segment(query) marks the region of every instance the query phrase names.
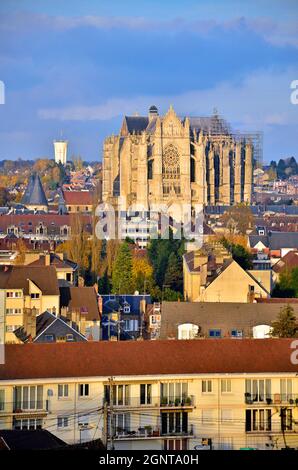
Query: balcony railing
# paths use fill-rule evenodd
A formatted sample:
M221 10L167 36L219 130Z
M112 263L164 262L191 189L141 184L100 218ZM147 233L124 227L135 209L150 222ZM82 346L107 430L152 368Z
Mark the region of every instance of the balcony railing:
M193 431L193 427L191 424L188 429L183 431L184 430L175 430L171 431L163 432L161 427L155 427L147 426L138 428L133 430L125 428L116 428L115 439L147 439L165 437L190 437L194 435Z
M26 413L24 414L35 413L48 412L49 410L49 405L48 400L43 400L41 401L36 402L20 403L14 402L12 408L12 412L16 414L19 413Z
M118 407L124 408L127 407L149 407L172 408L183 408L194 407L194 396L188 396L186 397L177 398L161 397L153 397L142 399L139 397L126 397L122 399L113 400L113 406L117 408ZM104 397L103 404L108 403L109 406L111 406L112 401Z
M269 394L259 394L245 393L244 397L245 399L245 403L251 405L269 405L267 406L274 405L289 405L298 406L298 394L283 394L279 393Z

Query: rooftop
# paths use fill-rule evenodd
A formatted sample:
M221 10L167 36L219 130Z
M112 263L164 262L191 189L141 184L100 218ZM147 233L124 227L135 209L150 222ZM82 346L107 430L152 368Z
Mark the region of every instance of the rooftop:
M71 343L41 344L32 343L24 344L5 344L5 364L0 365L0 380L34 379L39 378L100 377L121 376L180 374L239 373L298 373L298 366L291 362L291 350L292 339L243 339L239 340L231 339L173 340L108 342L110 341Z

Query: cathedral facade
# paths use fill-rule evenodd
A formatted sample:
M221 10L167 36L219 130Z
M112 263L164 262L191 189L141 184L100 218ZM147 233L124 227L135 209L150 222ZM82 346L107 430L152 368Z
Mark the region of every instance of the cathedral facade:
M119 134L107 137L104 143L103 166L103 201L119 207L120 200L128 207L137 203L148 210L155 204L170 205L174 203L189 204L192 208L195 204L212 205L231 205L243 202L250 203L252 194L253 168L253 143L246 139L235 137L230 131L229 126L216 113L210 117L191 117L179 118L171 105L165 116L159 116L157 108L151 105L148 116L125 116Z

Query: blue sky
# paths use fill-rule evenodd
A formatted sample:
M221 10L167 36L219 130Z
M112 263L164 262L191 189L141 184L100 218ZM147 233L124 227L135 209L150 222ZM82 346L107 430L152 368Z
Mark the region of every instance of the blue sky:
M298 122L298 106L290 103L290 83L298 78L298 5L296 0L281 1L277 0L242 1L158 0L2 0L0 4L0 78L6 86L6 103L0 106L0 158L26 158L53 157L52 141L62 135L69 140L69 156L78 154L87 160L101 160L102 141L106 135L118 132L123 114L146 113L150 104L156 104L162 114L172 104L180 115L208 115L216 108L236 129L264 132L264 161L293 155L298 158L297 128Z

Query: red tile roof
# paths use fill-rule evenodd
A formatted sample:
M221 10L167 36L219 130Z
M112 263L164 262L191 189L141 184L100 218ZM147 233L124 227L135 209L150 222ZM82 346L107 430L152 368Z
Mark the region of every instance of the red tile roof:
M107 342L94 342L43 344L30 343L21 345L13 344L5 344L5 364L0 366L0 380L45 378L90 377L127 375L129 376L171 374L241 373L265 373L275 372L294 373L298 372L298 366L291 363L291 347L292 339L208 339L204 340L174 340Z
M66 205L92 205L93 201L93 193L89 191L63 191L63 195L64 199Z

